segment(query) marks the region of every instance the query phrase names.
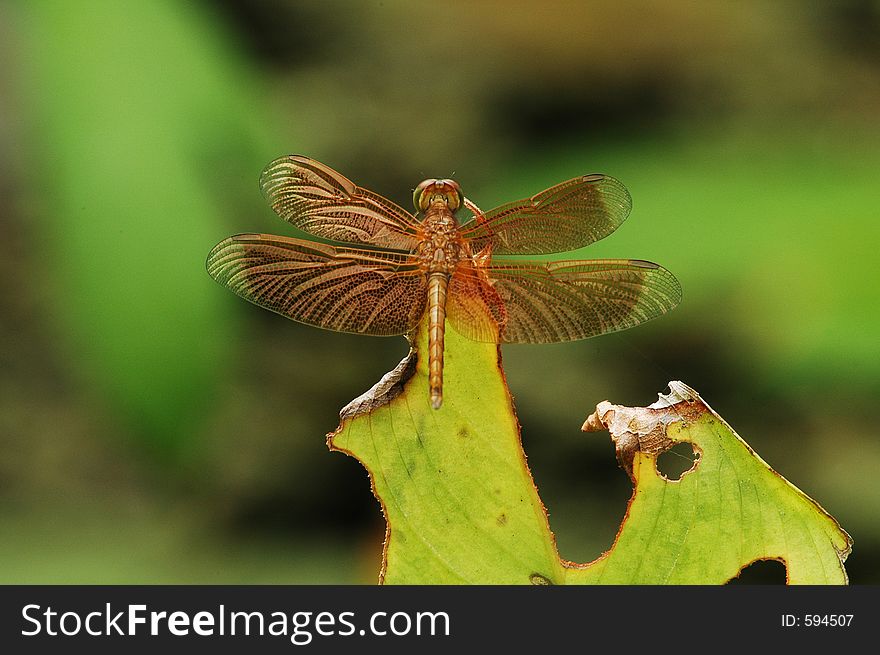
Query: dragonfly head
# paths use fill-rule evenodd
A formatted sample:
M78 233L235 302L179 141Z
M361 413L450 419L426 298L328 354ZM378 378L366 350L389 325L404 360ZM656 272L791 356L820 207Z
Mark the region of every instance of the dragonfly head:
M413 200L416 211L426 211L434 202L443 201L453 213L459 209L462 203L462 196L461 189L458 183L450 179L426 179L414 189Z

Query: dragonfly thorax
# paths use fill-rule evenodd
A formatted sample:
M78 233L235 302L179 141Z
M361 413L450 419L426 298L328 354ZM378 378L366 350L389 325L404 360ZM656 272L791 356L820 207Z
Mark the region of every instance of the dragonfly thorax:
M459 234L458 224L455 218L443 203L437 202L430 207L422 224L419 247L415 250L419 259L421 268L426 274L439 273L451 274L459 262L469 255Z

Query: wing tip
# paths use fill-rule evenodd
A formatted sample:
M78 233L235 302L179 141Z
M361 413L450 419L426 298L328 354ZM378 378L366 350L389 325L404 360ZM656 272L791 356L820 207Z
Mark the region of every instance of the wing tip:
M211 249L206 258L205 265L207 273L214 279L219 282L223 283L223 279L229 275L228 261L226 261L226 256L229 252L229 248L244 243L251 243L262 238L262 235L255 233L240 233L226 238L219 242Z
M275 158L265 165L260 174L259 179L259 186L264 195L268 193L268 186L270 181L276 173L277 169L280 165L293 163L306 166L315 161L305 155L291 154L286 154Z
M666 268L654 262L634 259L628 262L637 267L647 269L654 272L650 279L661 282L664 288L663 292L669 302L667 307L665 307L664 313L671 310L681 302L683 295L683 290L680 282L674 274Z
M681 283L673 273L660 265L654 264L655 269L661 278L665 287L663 290L665 297L668 302L664 304L663 313L667 313L680 304L683 298L683 289Z

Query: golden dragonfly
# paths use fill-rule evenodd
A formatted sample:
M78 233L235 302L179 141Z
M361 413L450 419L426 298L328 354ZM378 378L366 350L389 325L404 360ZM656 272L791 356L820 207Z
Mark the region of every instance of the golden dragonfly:
M434 409L441 407L446 320L460 334L474 341L501 343L548 343L578 340L628 328L665 314L681 300L681 288L674 275L656 263L631 259L559 261L504 260L495 255L538 255L575 250L606 237L621 225L631 210L631 195L617 179L603 174L588 174L565 181L526 199L508 203L484 212L463 195L460 185L452 179L427 179L416 186L413 196L415 214L373 192L360 187L333 169L308 157L291 155L272 161L262 172L259 186L276 214L297 228L322 239L368 247L357 248L265 234L237 234L217 244L207 258L208 274L246 300L297 321L333 331L382 336L410 334L427 314L430 400ZM456 216L463 207L472 215L461 223Z

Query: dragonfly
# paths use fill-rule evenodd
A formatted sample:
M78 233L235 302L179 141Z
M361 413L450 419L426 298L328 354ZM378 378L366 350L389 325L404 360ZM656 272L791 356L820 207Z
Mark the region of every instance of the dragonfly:
M444 340L447 320L456 332L474 341L496 343L551 343L573 341L630 328L667 313L681 301L681 288L673 274L656 263L635 259L610 259L558 261L507 259L498 255L543 255L579 249L612 234L629 215L632 204L629 192L615 177L590 173L565 181L528 198L483 211L463 195L460 185L452 179L425 179L413 191L414 212L356 184L324 164L304 156L288 155L271 162L262 172L259 185L267 201L280 217L307 234L339 245L275 235L251 233L239 234L219 242L208 255L207 271L215 280L250 302L304 324L335 331L379 336L410 335L427 318L429 395L432 407L439 410L443 399ZM458 220L463 208L471 216Z

